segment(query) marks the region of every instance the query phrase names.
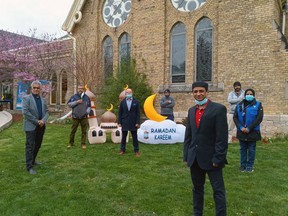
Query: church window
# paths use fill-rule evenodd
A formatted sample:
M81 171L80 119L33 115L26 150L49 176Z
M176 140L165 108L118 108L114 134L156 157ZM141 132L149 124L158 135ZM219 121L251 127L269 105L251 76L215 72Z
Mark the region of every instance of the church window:
M211 81L212 79L212 62L213 40L213 29L211 20L207 18L202 18L196 26L195 36L196 42L196 80L199 81Z
M102 51L103 55L104 74L105 79L106 79L113 74L113 42L111 37L109 36L107 36L104 40Z
M170 66L171 64L170 69L171 79L172 83L184 83L185 81L186 60L186 32L185 25L182 23L177 23L173 28L171 32L171 41Z

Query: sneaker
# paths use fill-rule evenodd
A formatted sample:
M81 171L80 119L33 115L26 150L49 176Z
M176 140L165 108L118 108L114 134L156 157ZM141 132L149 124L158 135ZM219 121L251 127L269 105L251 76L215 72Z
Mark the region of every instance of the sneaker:
M135 156L138 157L142 156L141 155L139 151L137 151L136 153L135 151Z
M121 150L119 153L119 155L124 155L125 153L125 151Z
M246 170L246 168L244 167L240 167L240 171L243 172L247 171Z
M82 149L86 149L86 145L84 144L82 144Z
M249 167L250 168L246 168L246 172L250 173L254 172L254 169Z

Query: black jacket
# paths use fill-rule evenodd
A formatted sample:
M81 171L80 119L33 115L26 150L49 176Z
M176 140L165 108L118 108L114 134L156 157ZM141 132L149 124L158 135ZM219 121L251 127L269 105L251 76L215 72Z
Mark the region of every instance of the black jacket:
M209 101L201 119L200 124L198 128L196 127L195 116L196 106L191 107L188 112L188 123L186 127L184 146L184 161L186 161L188 166L191 167L197 157L197 161L201 169L208 170L213 169L213 163L218 164L219 168L224 167L227 162L226 157L228 146L228 133L227 114L227 110L225 106L220 104Z

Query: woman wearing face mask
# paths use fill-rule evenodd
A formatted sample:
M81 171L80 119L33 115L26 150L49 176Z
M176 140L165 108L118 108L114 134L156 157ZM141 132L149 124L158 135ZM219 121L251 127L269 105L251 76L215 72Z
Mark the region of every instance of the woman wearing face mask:
M240 143L240 168L241 172L254 172L254 163L256 151L256 141L261 140L260 125L263 119L263 108L261 103L255 99L255 91L252 89L247 89L244 94L244 98L237 106L234 114L233 119L237 128L237 137Z

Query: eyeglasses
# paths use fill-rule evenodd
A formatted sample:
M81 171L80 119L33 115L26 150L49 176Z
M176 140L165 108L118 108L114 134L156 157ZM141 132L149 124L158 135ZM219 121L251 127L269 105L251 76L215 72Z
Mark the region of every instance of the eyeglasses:
M33 89L40 89L40 87L33 87Z

